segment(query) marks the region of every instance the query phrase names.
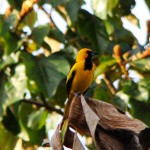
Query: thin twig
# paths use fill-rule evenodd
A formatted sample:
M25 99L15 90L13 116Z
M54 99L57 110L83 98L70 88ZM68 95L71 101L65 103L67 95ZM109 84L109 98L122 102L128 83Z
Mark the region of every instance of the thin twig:
M35 105L38 107L44 107L49 111L54 111L60 114L61 115L63 115L63 112L59 109L55 107L52 105L46 103L42 103L35 101L31 99L22 99L19 101L23 102Z
M103 75L103 78L105 82L110 90L112 95L115 95L116 91L115 87L114 86L111 82L107 75L106 74L105 72Z
M49 19L50 19L52 27L56 27L55 23L52 18L51 16L52 10L51 8L50 13L47 12L44 7L39 6L39 8L43 10Z

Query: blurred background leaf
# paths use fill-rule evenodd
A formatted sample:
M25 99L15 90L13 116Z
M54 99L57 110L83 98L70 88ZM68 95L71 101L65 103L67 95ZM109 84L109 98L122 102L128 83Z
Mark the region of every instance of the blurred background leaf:
M131 0L105 0L92 0L89 4L88 0L39 0L41 1L33 0L20 1L18 0L5 0L4 5L0 3L1 8L0 21L0 138L0 149L7 150L12 150L19 146L19 149L37 149L41 144L44 139L52 135L55 128L63 113L63 109L67 98L66 89L66 81L67 75L72 65L74 64L76 55L79 49L86 47L98 52L98 56L92 59L96 66L95 77L93 82L86 95L96 99L111 103L132 116L139 119L150 126L150 80L150 61L149 41L150 27L147 22L147 28L143 30L139 14L134 13L133 9L140 1ZM142 31L140 35L132 33L132 28L129 30L126 29L125 21L127 21L138 30ZM147 34L147 40L143 45L137 39L143 38L143 33ZM150 11L150 5L149 0L144 0L147 10ZM119 44L120 48L118 52L113 49L116 44Z

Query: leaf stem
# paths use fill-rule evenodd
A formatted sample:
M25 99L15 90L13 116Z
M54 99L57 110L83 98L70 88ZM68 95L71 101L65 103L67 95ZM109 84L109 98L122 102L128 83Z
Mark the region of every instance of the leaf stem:
M19 101L24 102L30 104L36 105L38 107L45 107L48 111L52 112L50 111L54 111L61 115L63 115L63 114L62 110L57 108L54 106L47 103L41 103L31 99L22 99Z

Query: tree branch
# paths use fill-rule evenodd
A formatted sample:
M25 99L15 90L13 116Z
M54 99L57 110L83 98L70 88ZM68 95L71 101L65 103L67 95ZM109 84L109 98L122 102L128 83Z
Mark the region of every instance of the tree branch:
M52 112L50 111L54 111L61 115L63 115L63 112L59 109L55 107L54 106L47 103L42 103L35 101L31 99L22 99L19 101L24 102L30 104L36 105L38 107L45 107L48 111Z
M116 91L115 87L113 85L110 80L106 74L105 72L103 75L103 78L105 82L110 90L112 95L115 95Z

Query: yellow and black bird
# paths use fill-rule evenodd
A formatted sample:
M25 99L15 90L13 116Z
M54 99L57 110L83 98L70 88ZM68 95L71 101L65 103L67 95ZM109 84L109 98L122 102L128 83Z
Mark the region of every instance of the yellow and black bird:
M84 48L80 50L77 55L75 64L74 64L69 73L67 77L67 82L66 80L67 87L68 101L65 110L64 117L66 118L68 115L69 109L71 102L71 101L75 94L84 94L91 84L93 80L94 76L95 65L93 64L92 59L92 58L95 54L95 52L90 49L86 48Z

